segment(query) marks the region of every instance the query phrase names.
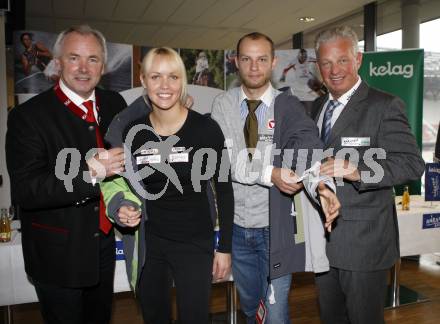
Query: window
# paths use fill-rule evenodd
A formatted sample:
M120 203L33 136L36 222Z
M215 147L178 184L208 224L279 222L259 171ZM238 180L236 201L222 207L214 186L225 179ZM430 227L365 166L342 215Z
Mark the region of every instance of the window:
M420 24L420 47L425 49L424 60L424 88L423 111L423 156L426 162L432 162L437 134L440 121L440 45L437 40L440 27L440 19L436 19Z

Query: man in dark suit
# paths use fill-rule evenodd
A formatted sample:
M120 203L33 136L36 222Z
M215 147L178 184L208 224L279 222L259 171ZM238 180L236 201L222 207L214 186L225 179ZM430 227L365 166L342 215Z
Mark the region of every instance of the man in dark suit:
M313 111L317 111L315 118L326 150L331 150L330 156L321 166L321 173L336 178L340 185L336 190L342 206L340 216L329 236L326 249L330 264L330 271L316 276L322 323L353 323L378 324L384 322L383 314L386 292L388 270L399 257L398 230L393 190L393 186L406 183L420 178L424 170L424 163L407 121L404 104L399 98L372 88L360 79L358 72L362 59L362 54L358 49L358 39L353 30L348 27L337 27L323 32L317 36L315 47L320 71L324 82L329 91L329 95L316 99ZM348 151L349 157L340 153Z
M103 74L107 55L105 39L100 32L83 25L70 28L60 34L54 46L54 58L60 73L60 81L54 88L40 94L11 111L8 121L8 128L6 141L7 166L11 179L12 200L21 208L22 244L26 271L35 286L45 323L106 323L110 321L115 260L114 233L105 215L105 208L100 197L99 179L123 171L123 152L121 148L105 150L102 137L113 117L127 105L119 94L95 88Z

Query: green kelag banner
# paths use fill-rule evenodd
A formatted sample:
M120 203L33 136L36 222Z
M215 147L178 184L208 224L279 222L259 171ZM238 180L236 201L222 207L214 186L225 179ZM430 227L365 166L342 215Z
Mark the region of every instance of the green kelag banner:
M416 138L417 143L420 149L422 148L422 130L423 108L423 88L424 66L424 53L423 49L415 49L413 50L408 50L381 52L368 52L363 54L363 62L359 72L362 78L371 86L400 97L406 103L406 111L411 129ZM419 180L410 184L410 190L411 194L420 194L421 185ZM397 194L401 194L401 188L397 188Z

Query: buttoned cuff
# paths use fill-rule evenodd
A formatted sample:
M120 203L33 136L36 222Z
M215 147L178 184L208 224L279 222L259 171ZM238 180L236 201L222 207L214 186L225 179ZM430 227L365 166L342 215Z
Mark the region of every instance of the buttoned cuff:
M262 176L262 183L267 186L269 187L273 186L273 183L271 181L272 172L274 168L274 166L272 165L270 165L265 168L265 169Z

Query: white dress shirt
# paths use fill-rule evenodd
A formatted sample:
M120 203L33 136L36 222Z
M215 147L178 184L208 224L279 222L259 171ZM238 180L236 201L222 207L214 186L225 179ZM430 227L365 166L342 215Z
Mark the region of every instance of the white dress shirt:
M349 101L351 97L357 89L361 83L362 79L358 76L358 80L353 87L337 99L337 100L340 104L334 109L331 120L331 126L332 128L334 124L338 118ZM335 100L333 96L329 92L329 97L328 99L323 106L323 110L322 108L317 124L317 127L318 125L320 136L321 134L321 130L325 111L330 100Z
M83 98L74 92L69 88L66 86L64 82L60 78L59 83L61 89L67 97L69 99L78 107L86 113L87 113L87 109L83 104L83 102L91 100L94 103L93 108L95 119L99 125L99 123L98 114L96 106L96 102L95 91L93 90L92 94L86 99Z

